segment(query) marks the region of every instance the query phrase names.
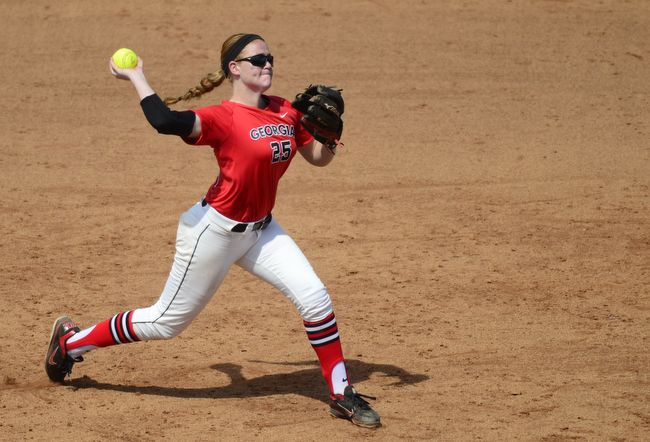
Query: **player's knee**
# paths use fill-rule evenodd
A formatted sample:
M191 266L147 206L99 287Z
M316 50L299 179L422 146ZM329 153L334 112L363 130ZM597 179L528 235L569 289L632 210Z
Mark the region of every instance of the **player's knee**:
M179 328L156 323L139 323L137 324L133 324L136 335L142 340L167 340L176 337L184 330Z
M329 315L333 311L331 300L326 290L323 288L303 299L299 308L302 319L308 322L316 322L323 319Z
M181 334L187 327L191 321L184 321L177 318L171 318L163 315L156 319L150 318L143 320L134 321L133 324L136 334L141 340L169 340Z

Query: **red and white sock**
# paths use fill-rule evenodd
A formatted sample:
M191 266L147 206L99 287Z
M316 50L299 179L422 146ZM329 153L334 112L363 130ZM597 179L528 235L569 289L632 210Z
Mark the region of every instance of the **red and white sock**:
M66 345L66 350L68 355L75 358L87 352L97 348L132 342L136 342L140 340L135 334L131 320L133 312L129 311L114 316L114 317L77 333L67 340Z
M341 347L336 320L333 312L327 317L321 321L313 322L303 321L310 342L318 357L323 375L330 388L331 396L342 395L346 386L349 385L348 376Z

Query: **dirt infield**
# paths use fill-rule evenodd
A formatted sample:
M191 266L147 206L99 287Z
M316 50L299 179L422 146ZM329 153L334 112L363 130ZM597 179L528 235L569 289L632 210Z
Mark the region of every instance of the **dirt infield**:
M149 2L4 0L0 5L2 116L0 144L0 256L3 272L1 283L0 440L150 441L216 440L321 441L325 440L650 441L650 75L650 5L645 0L471 0L245 1L153 0ZM220 45L229 34L244 31L264 35L276 60L273 94L290 98L313 82L342 87L346 103L344 146L330 166L318 170L298 157L281 183L274 216L303 249L332 296L352 380L360 392L378 397L371 405L382 416L383 428L368 431L328 416L327 389L295 307L279 293L236 267L200 317L176 340L118 346L89 353L63 387L49 382L42 366L52 322L64 313L85 328L125 310L148 306L157 300L171 266L179 216L202 196L219 171L210 148L190 148L176 138L158 135L146 122L131 84L111 77L107 60L117 48L128 46L144 59L147 79L161 96L181 94L218 65ZM215 104L230 97L225 87L178 110Z

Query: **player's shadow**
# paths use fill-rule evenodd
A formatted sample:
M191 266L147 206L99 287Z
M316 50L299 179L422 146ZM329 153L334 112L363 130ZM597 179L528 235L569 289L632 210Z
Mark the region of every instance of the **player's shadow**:
M242 366L235 364L226 363L213 365L210 367L230 377L230 384L225 386L198 388L189 388L154 386L137 386L106 383L97 381L87 376L72 380L69 385L82 389L93 389L117 391L131 393L188 398L237 398L295 394L326 402L329 396L329 391L317 362L279 363L273 363L261 361L250 361L250 363L310 367L288 373L271 374L249 379L245 378L242 373ZM346 364L353 383L360 383L369 379L371 375L377 373L382 376L394 379L389 385L410 385L419 383L429 379L427 375L417 374L412 374L396 366L385 364L374 364L356 360L346 360Z

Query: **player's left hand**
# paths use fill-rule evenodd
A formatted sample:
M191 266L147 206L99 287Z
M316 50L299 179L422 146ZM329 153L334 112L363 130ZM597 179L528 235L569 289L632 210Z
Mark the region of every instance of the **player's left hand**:
M301 118L301 124L316 140L324 145L333 153L339 142L343 129L343 122L340 118L344 111L344 102L342 97L340 91L333 88L321 85L311 85L302 93L298 94L292 104L295 109L304 114Z

